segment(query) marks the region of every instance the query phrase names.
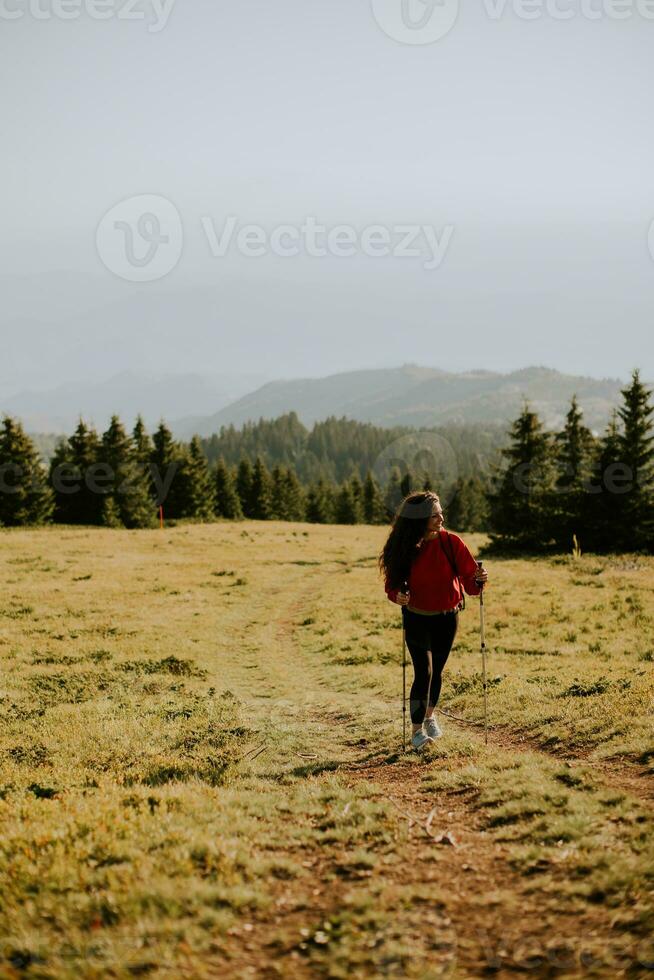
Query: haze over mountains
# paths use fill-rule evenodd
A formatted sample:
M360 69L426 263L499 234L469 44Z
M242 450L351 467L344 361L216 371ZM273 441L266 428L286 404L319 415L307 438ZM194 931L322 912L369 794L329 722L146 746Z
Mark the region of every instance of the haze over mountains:
M450 374L438 369L409 364L398 368L354 371L324 377L270 382L223 408L207 419L181 420L174 425L178 435L187 437L193 434L210 435L224 425L233 424L238 427L250 420L275 417L294 409L305 426L333 414L383 426L429 426L447 422L464 423L506 423L517 417L526 399L540 415L547 426L553 428L561 425L573 394L577 395L588 425L595 429L603 427L618 399L622 382L615 379L600 380L566 375L549 368L532 367L506 374L481 370Z
M6 99L0 172L4 201L0 256L0 408L31 418L29 429L68 429L79 411L101 426L108 409L129 420L139 407L152 424L161 415L188 431L296 405L306 419L329 412L429 423L444 416L510 418L525 394L554 424L577 382L520 377L519 368L544 364L569 374L627 378L634 364L654 379L652 186L654 129L651 125L651 39L639 16L596 24L579 15L562 24L548 14L532 25L507 7L497 21L483 4L469 4L450 35L435 46L406 45L385 33L373 9L400 3L218 3L206 0L176 5L165 30L152 35L140 17L36 16L54 4L14 0L2 61L21 99ZM150 250L137 221L141 195L153 195L178 212L183 233L173 244L178 260L166 275L143 282L128 254L128 228L114 226L113 244L129 266L118 272L97 242L105 217L121 202L136 206L130 226L138 265ZM398 228L453 229L441 266L429 269L430 250L399 248ZM219 236L233 218L240 232L259 228L268 243L262 253L240 245L238 232L224 250L214 247L207 225ZM616 400L599 380L579 391L592 425ZM400 364L434 365L463 376L416 378L401 374ZM235 392L213 384L213 375L265 374ZM358 245L349 256L328 240L340 228L353 232ZM133 393L108 380L127 370L156 381L135 381ZM391 249L362 247L373 228L389 233ZM300 236L298 248L271 248L273 232ZM310 220L324 228L314 249L302 230ZM519 373L515 378L481 376L475 369ZM285 381L254 395L265 380L306 379Z
M169 375L148 375L127 371L123 371L100 383L90 381L62 384L53 389L23 391L10 397L0 398L0 411L20 418L27 429L33 432L52 433L70 433L77 423L80 415L100 429L105 427L112 414L117 413L127 422L140 413L150 427L155 426L162 417L168 419L190 415L203 417L214 412L267 381L265 374L229 375L181 374Z
M164 417L178 438L189 439L195 432L206 437L224 425L240 427L246 422L273 418L294 410L306 426L332 415L385 426L403 425L421 427L446 423L506 424L516 417L526 400L550 428L560 427L573 394L577 395L589 427L601 431L618 399L623 380L570 376L545 367L531 367L505 374L483 370L451 373L436 368L407 364L396 368L349 371L323 377L268 381L260 375L189 375L145 376L123 371L102 384L68 384L49 391L25 392L0 401L0 410L19 417L30 432L71 433L80 415L100 429L105 427L111 414L118 413L129 427L140 412L150 428Z

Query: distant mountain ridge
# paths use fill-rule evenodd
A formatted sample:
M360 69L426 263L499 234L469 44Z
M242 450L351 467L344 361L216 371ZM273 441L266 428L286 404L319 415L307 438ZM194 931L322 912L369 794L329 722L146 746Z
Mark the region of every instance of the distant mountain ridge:
M140 413L149 427L156 426L161 418L169 419L182 416L203 418L235 400L270 377L263 372L253 372L246 375L210 374L187 374L161 375L122 371L102 382L87 380L62 384L53 389L25 391L0 399L0 412L19 417L30 432L70 434L75 427L80 416L100 429L105 429L112 414L117 414L130 426Z
M205 437L227 425L241 426L246 422L275 418L290 411L296 411L301 421L308 426L331 415L341 416L386 427L400 425L421 427L446 423L507 423L517 417L526 399L550 429L561 426L572 396L576 393L587 423L594 430L603 429L618 399L623 382L618 379L598 379L567 375L547 367L530 367L505 374L481 369L457 373L410 364L397 368L363 370L334 374L327 377L272 381L233 402L206 418L180 419L171 425L179 438L187 438L196 433Z
M208 436L231 424L240 428L245 422L276 418L293 410L307 427L332 415L386 427L401 426L426 427L448 423L505 425L517 416L526 400L549 428L560 428L573 394L577 395L588 425L596 431L603 429L625 383L618 379L599 379L567 375L547 367L530 367L507 373L479 369L458 373L411 364L395 368L367 369L336 373L325 377L269 381L262 372L245 375L180 374L164 376L124 371L100 383L85 380L42 391L26 391L0 400L0 411L20 418L29 432L71 434L80 415L99 429L105 428L111 414L117 413L130 428L139 412L151 430L163 417L178 438L188 439L194 434Z

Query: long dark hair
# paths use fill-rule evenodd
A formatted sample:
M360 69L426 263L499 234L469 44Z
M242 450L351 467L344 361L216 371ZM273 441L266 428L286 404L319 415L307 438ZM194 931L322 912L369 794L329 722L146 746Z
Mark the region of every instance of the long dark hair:
M389 535L378 559L379 569L392 589L401 589L407 581L412 564L418 553L417 546L427 532L429 521L433 511L434 504L439 502L438 496L430 491L410 493L406 496L397 509Z

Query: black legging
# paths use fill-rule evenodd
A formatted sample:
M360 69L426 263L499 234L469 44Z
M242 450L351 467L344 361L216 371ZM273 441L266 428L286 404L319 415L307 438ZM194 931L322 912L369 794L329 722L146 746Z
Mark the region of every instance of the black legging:
M410 693L410 712L413 725L419 725L423 723L428 707L437 706L442 684L442 672L452 647L458 627L458 613L449 613L430 616L412 612L404 606L402 610L406 641L414 667L414 679Z

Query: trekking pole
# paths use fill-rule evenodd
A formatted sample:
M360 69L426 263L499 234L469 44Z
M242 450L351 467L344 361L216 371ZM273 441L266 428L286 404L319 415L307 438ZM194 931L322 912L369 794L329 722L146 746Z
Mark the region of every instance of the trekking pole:
M404 617L404 607L401 607L402 623L402 683L403 687L402 702L403 724L403 753L406 753L406 641ZM404 592L406 593L408 586L405 582Z
M486 650L485 637L484 604L483 582L480 591L480 637L482 661L483 690L484 706L484 720L485 744L488 745L488 707L487 684ZM480 561L477 563L480 573L483 569L483 562Z
M403 680L403 702L402 706L403 718L403 753L406 753L406 646L404 624L403 622L402 629L402 658Z

